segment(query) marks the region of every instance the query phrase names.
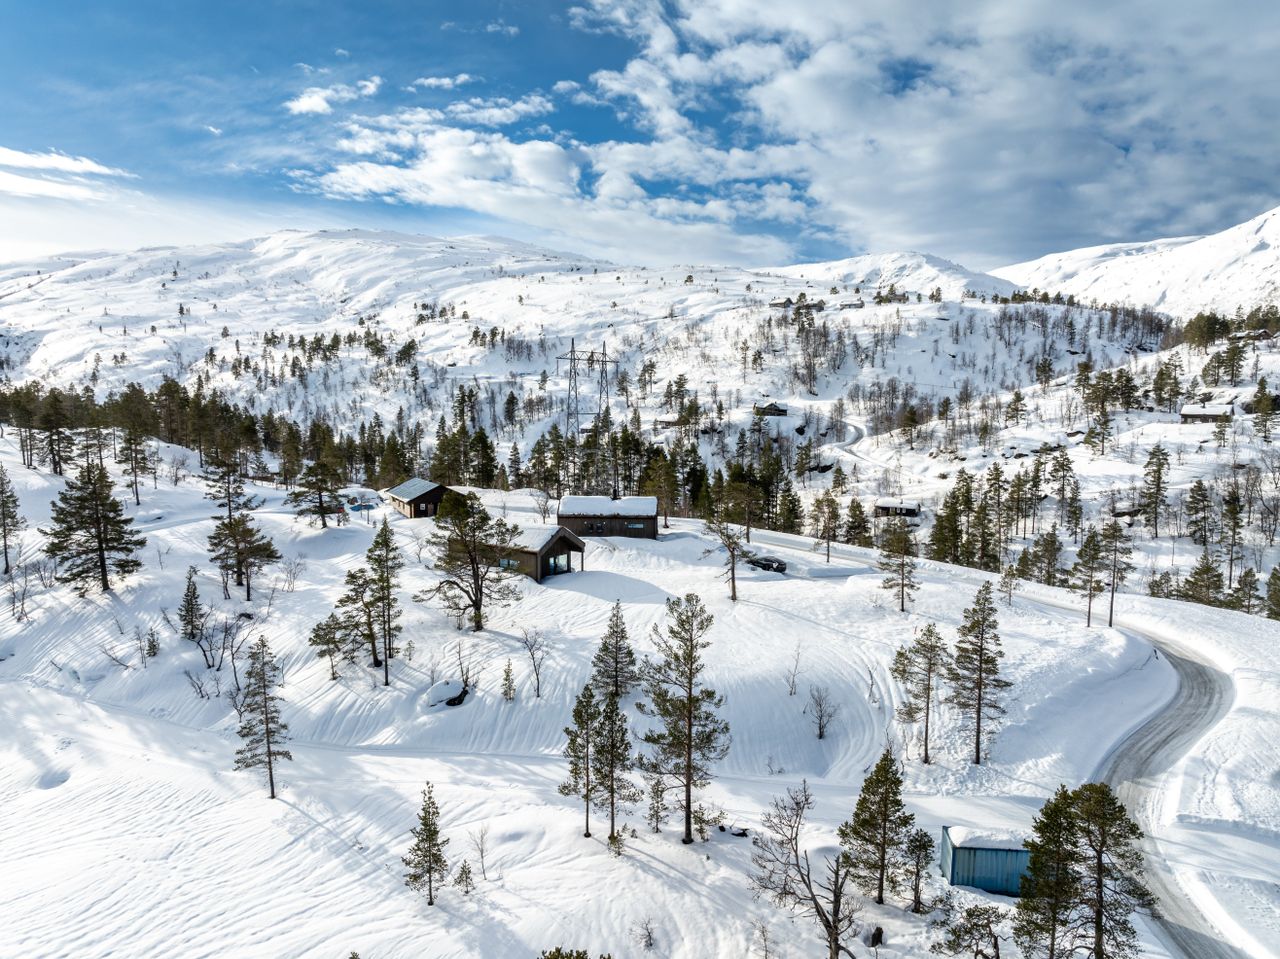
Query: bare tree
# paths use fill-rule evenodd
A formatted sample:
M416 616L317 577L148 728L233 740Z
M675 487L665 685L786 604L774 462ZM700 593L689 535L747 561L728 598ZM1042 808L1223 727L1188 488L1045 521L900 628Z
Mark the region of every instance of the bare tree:
M550 514L550 506L551 498L548 492L541 490L535 490L532 496L535 508L540 518L541 522L546 523Z
M529 658L535 683L535 698L540 698L541 692L541 673L549 648L539 630L522 629L519 641Z
M832 701L829 688L825 686L809 686L809 712L819 740L824 739L828 728L839 712L839 705Z
M177 453L168 461L167 468L168 476L173 486L177 486L180 483L189 461L186 453Z
M818 925L827 946L828 959L855 955L843 942L847 937L856 934L861 903L852 889L853 878L845 855L839 852L825 857L815 870L808 852L800 846L805 817L814 805L813 797L805 780L799 787L788 789L785 797L775 798L762 820L762 832L753 841L751 885L757 897L764 895L779 906L811 916Z
M487 881L486 860L490 827L486 822L476 829L469 832L468 836L474 852L478 860L482 878Z
M283 573L283 590L289 594L295 591L297 581L306 566L306 559L300 556L285 559L281 562L280 567Z
M795 696L797 691L797 679L799 671L801 655L801 643L797 641L794 652L793 661L789 670L786 674L786 683L789 696Z
M725 571L724 577L730 584L730 601L737 601L736 582L736 570L739 563L748 560L753 555L750 549L742 527L727 521L721 514L704 523L704 533L718 541L719 546L704 550L703 557L723 549L726 555L724 563Z

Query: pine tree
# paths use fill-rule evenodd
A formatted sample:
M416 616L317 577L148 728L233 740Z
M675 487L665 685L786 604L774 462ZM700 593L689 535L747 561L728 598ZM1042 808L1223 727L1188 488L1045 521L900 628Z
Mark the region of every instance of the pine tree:
M252 584L254 575L267 566L280 561L281 555L270 539L245 511L218 522L207 540L214 565L226 573L235 575L238 585L244 586L246 602L252 599Z
M819 496L814 503L810 516L811 534L817 542L815 546L824 546L826 562L830 563L831 545L838 537L840 526L840 517L839 506L833 494L828 490Z
M1256 571L1252 567L1247 567L1241 572L1235 587L1231 590L1227 600L1227 607L1251 614L1259 611L1262 605L1262 600L1258 593L1259 581Z
M1197 563L1183 582L1178 592L1179 598L1206 605L1217 606L1222 604L1224 589L1223 575L1206 548Z
M878 565L880 570L887 574L882 583L883 588L897 593L901 613L905 612L907 601L919 587L915 577L916 565L913 558L915 551L910 528L904 519L899 517L890 521L882 535L881 553Z
M93 462L83 466L74 480L68 480L57 501L52 504L52 527L41 531L47 538L46 551L59 565L59 579L76 585L81 594L96 582L104 592L111 589L109 574L126 575L137 570L142 564L133 555L146 544L145 538L131 533L133 519L125 516L122 504L112 495L112 483L105 469Z
M1018 571L1014 565L1010 564L1004 567L998 586L998 591L1004 596L1006 605L1011 607L1019 580Z
M1132 543L1123 526L1118 520L1112 520L1101 529L1101 539L1106 587L1109 591L1108 627L1114 626L1114 608L1116 592L1133 568L1130 559L1133 550Z
M9 576L12 570L10 562L10 545L28 524L19 510L19 500L6 470L0 465L0 546L3 552L3 576Z
M1149 910L1155 906L1155 899L1142 880L1143 855L1139 845L1143 834L1106 783L1086 783L1072 792L1072 810L1082 862L1082 905L1089 921L1087 932L1091 956L1101 959L1123 959L1137 955L1136 934L1130 918L1136 910Z
M491 516L474 492L463 497L445 497L436 519L437 530L430 537L431 544L439 552L434 568L441 573L440 582L434 587L413 597L417 602L440 596L448 611L460 618L467 617L474 632L484 628L486 607L508 603L520 594L512 582L517 574L507 567L513 557L520 530L517 526Z
M473 877L471 868L468 861L464 860L459 868L453 884L462 891L463 895L469 895L475 888L475 883Z
M710 765L726 756L730 743L728 723L716 715L724 699L702 682L706 666L702 653L711 645L705 638L714 621L697 594L691 593L680 599L668 599L666 633L654 627L653 641L660 659L645 662L644 685L650 701L646 708L658 719L658 726L645 733L644 741L653 751L640 764L646 772L675 782L683 792L684 833L682 843L693 843L694 790L704 788L711 780Z
M1151 529L1153 537L1159 538L1159 521L1165 513L1167 506L1169 454L1158 442L1149 452L1144 469L1144 480L1141 496L1141 507L1144 520Z
M328 528L327 517L340 510L339 495L342 484L341 472L332 454L322 454L320 458L306 465L297 479L295 488L287 494L286 500L298 516L313 516L319 519L321 528Z
M746 536L742 527L728 520L725 516L725 511L721 510L704 523L704 533L718 543L719 548L725 551L724 570L724 577L730 584L730 600L736 602L737 598L736 585L736 566L751 555ZM718 550L714 547L703 552L704 557Z
M904 723L923 722L923 764L930 764L930 725L934 695L951 665L951 658L944 641L933 623L928 623L917 635L912 643L896 651L890 674L904 686L906 696L897 711L897 718Z
M501 693L504 701L509 703L514 701L516 693L512 662L508 659L504 668L502 680Z
M863 547L870 547L872 544L871 527L865 511L856 496L850 500L841 534L841 541L847 545Z
M346 662L354 662L354 650L349 640L349 632L344 623L336 614L330 613L327 617L316 624L311 631L307 644L316 650L316 657L328 657L332 680L339 680L339 675L337 664L340 659Z
M432 784L428 782L422 794L422 805L419 813L418 826L411 831L414 840L407 854L402 860L408 871L405 875L405 884L416 892L426 889L429 907L435 905L436 888L443 883L448 871L448 863L445 850L450 840L442 837L439 819L439 809L434 797Z
M1090 525L1077 552L1077 558L1070 571L1071 588L1086 599L1086 628L1091 626L1093 599L1107 589L1104 579L1105 567L1105 556L1103 540L1096 527Z
M596 803L599 810L609 814L609 839L618 852L621 847L621 834L617 827L617 816L627 813L631 805L640 801L642 793L629 777L636 767L626 715L621 709L618 698L610 694L605 696L596 728L596 739L592 760L598 789Z
M276 764L281 761L292 760L291 752L280 747L288 741L288 727L280 717L280 699L274 690L279 684L281 670L274 657L264 635L251 647L242 704L242 721L237 732L243 744L236 754L235 769L266 768L270 798L276 798L274 775Z
M1270 444L1274 418L1274 411L1272 398L1265 378L1259 378L1253 399L1254 417L1253 423L1255 432L1266 443Z
M1233 482L1223 496L1222 507L1222 524L1220 532L1220 544L1225 547L1228 567L1226 582L1226 589L1230 591L1234 584L1234 572L1240 552L1244 523L1244 504L1238 483Z
M949 672L952 691L948 701L967 715L974 729L974 765L982 762L983 723L987 718L1001 715L1005 712L998 699L999 692L1012 685L999 677L999 661L1004 656L997 630L998 624L990 582L981 585L975 597L974 605L964 611L962 624L958 630L959 637L953 662Z
M886 887L893 892L899 888L906 865L905 848L914 823L914 817L906 811L901 795L903 781L891 748L886 748L870 774L864 782L851 819L839 827L837 834L842 848L848 856L855 883L869 894L874 893L876 904L884 904Z
M1264 612L1267 617L1276 620L1280 620L1280 565L1273 568L1268 576L1264 602Z
M362 566L348 571L345 577L346 590L336 603L336 609L342 621L344 629L352 642L358 645L367 645L370 652L370 663L373 668L383 668L383 663L379 651L379 646L372 598L374 587L369 571Z
M1213 507L1212 498L1208 487L1201 479L1196 479L1189 489L1186 502L1187 524L1188 533L1193 543L1202 547L1207 547L1212 537L1212 519Z
M368 601L371 610L375 633L381 645L384 676L384 686L389 686L389 662L398 652L395 643L402 630L400 623L401 611L396 592L399 574L404 565L404 560L394 541L388 522L385 517L366 554L369 572L370 591Z
M935 854L935 843L929 831L920 827L911 831L907 838L904 849L908 879L912 897L911 912L918 914L926 911L926 903L924 899L924 881Z
M592 662L592 682L601 701L611 696L621 699L627 696L640 679L636 656L631 646L620 601L615 601L606 632Z
M582 800L584 805L584 837L590 838L590 811L596 800L598 784L595 778L594 749L600 715L600 708L590 683L584 686L575 703L572 714L572 725L563 728L567 739L563 753L569 763L569 776L558 788L562 795L575 797Z
M1022 879L1013 927L1015 940L1027 959L1067 959L1085 945L1085 924L1079 907L1084 893L1081 856L1072 795L1064 785L1043 806L1033 825L1033 837L1024 842L1029 854L1028 868Z

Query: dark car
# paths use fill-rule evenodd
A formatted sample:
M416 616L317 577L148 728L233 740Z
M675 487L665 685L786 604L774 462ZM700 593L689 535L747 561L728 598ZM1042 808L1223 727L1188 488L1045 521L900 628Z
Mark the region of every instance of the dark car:
M748 565L763 570L781 573L785 573L787 566L786 562L779 558L772 556L751 556L746 561Z

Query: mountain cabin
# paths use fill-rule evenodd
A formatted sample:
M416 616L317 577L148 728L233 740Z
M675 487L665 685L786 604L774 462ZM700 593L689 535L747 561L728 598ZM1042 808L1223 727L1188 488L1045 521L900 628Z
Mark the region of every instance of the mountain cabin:
M406 517L413 518L433 517L437 515L440 506L446 494L460 495L450 488L421 478L412 478L388 490L387 494L394 508Z
M557 523L578 536L612 536L656 539L658 534L658 499L653 496L628 496L615 499L605 496L564 496L558 507Z

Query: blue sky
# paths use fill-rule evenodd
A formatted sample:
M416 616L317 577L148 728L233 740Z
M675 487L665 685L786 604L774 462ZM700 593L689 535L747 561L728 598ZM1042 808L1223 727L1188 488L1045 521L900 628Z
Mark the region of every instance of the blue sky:
M282 227L367 226L437 234L496 233L625 261L776 263L902 248L922 249L984 268L1080 245L1219 230L1279 204L1277 7L1241 0L1225 11L1204 3L1051 4L1028 0L899 3L886 0L620 0L577 3L269 2L83 4L2 0L0 21L0 258L77 248L242 238Z

